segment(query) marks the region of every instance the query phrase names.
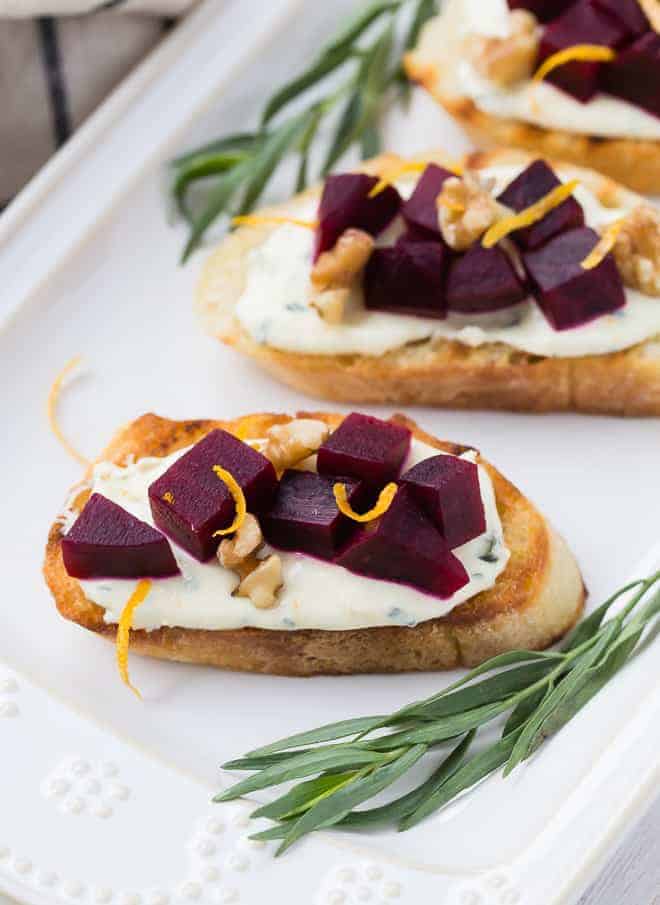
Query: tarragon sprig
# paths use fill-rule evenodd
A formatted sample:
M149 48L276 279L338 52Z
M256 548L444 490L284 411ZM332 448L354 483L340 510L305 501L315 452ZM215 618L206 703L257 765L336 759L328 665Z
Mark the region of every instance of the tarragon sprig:
M261 840L281 840L277 855L309 832L329 827L364 830L390 825L407 830L501 767L506 776L568 722L612 679L635 651L649 625L660 612L660 571L648 578L628 583L577 625L558 650L544 652L519 650L498 655L472 670L445 690L391 713L345 720L279 740L224 765L225 769L251 771L251 775L214 798L220 803L269 787L303 779L278 798L257 808L251 817L272 819L276 824L252 837ZM411 791L376 807L358 808L388 789L421 760L450 745L426 779ZM497 741L477 746L474 742L482 728L500 719ZM610 616L610 608L626 594L630 597Z
M190 232L182 257L184 263L200 243L207 229L221 215L245 214L253 209L282 159L291 153L299 156L295 189L300 192L309 183L310 154L321 136L325 122L334 115L336 122L324 155L319 175L325 176L351 147L359 146L363 159L377 154L381 146L379 126L383 112L392 97L407 98L408 85L401 65L402 53L414 45L423 25L436 11L436 0L372 0L321 49L309 68L282 87L266 102L258 130L228 136L192 151L172 161L171 193L176 209L189 222ZM317 97L321 89L315 90L315 100L305 106L306 93L328 79L329 87L323 97ZM193 186L201 190L202 205L190 202ZM402 38L400 25L408 26ZM294 113L288 109L295 102Z

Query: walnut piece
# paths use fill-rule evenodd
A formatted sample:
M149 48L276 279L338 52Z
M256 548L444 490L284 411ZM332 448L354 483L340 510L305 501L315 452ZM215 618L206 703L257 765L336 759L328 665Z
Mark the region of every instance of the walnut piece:
M633 210L625 220L614 245L613 252L619 270L626 285L647 295L660 297L660 212L650 205L644 204Z
M520 9L509 12L510 31L506 37L494 37L474 34L469 37L466 43L466 52L473 67L481 76L502 87L507 87L530 78L533 74L538 52L539 40L538 22L533 14L526 10Z
M440 229L444 239L450 247L458 251L465 250L478 240L497 219L500 211L499 206L491 194L492 186L481 182L478 176L466 171L462 178L452 177L445 181L437 201Z
M272 554L263 560L259 561L257 566L241 581L235 593L239 596L249 598L255 607L259 609L268 609L275 605L278 591L283 584L281 559L278 555Z
M350 287L357 279L366 265L373 250L375 243L373 237L364 231L352 227L343 232L331 249L322 253L317 260L312 269L311 276L312 285L317 289L344 288Z
M310 305L315 308L321 317L328 322L335 324L340 323L343 319L351 287L358 283L375 245L373 237L362 230L352 228L345 230L331 249L322 253L312 268Z
M267 434L268 443L263 451L264 455L269 458L278 473L296 464L316 452L329 435L330 431L328 425L321 421L315 419L299 418L284 424L277 424L268 429Z
M310 306L316 310L320 317L328 323L335 324L341 323L344 319L346 307L350 294L349 288L326 289L313 294L310 300Z
M247 560L253 559L253 554L262 546L263 538L259 523L256 517L250 513L247 513L238 531L230 538L226 538L220 543L217 555L222 567L239 571L239 575L244 576L240 570Z

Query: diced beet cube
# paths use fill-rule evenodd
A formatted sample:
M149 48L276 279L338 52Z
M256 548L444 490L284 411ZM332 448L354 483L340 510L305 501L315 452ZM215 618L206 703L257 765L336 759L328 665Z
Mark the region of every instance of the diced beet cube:
M363 284L364 288L364 302L367 309L387 311L424 316L441 319L446 316L445 280L451 255L445 245L439 241L423 241L416 239L398 242L394 247L375 248L366 267Z
M588 228L582 228L563 233L536 251L526 253L523 257L526 269L533 284L537 300L546 317L555 330L570 329L622 308L626 300L622 279L612 254L607 254L600 264L590 270L583 269L581 263L593 249L600 238L596 232Z
M541 38L539 61L542 62L554 53L577 44L595 44L615 49L625 40L626 33L624 27L615 20L592 6L590 0L579 0L558 19L546 27ZM597 62L572 61L555 69L547 76L547 80L585 104L598 92L598 83L602 64Z
M346 476L364 481L370 487L380 487L397 477L409 451L412 434L408 428L364 414L352 413L346 417L320 448L317 457L317 469L320 474Z
M376 236L385 229L398 213L402 202L398 191L392 186L388 186L372 198L368 195L379 182L377 177L355 173L330 175L326 180L318 210L318 224L316 235L314 258L316 259L320 253L333 247L344 231L349 228L357 228Z
M510 9L525 9L533 13L540 22L546 23L560 16L575 0L509 0L508 4Z
M375 530L361 531L337 557L336 562L351 571L371 577L409 584L442 598L449 597L469 582L469 577L461 562L451 551L447 543L430 519L418 506L407 488L400 488L388 510L380 519Z
M621 52L618 56L604 71L602 82L603 89L613 95L627 101L660 117L660 35L653 32L646 34L629 47Z
M504 309L522 301L527 297L527 292L517 275L508 255L499 247L485 248L477 241L459 258L452 263L447 283L447 304L450 311L478 314Z
M551 167L544 161L540 159L533 162L512 181L496 200L517 213L532 205L561 184ZM554 236L563 231L576 228L584 225L584 212L582 207L574 197L569 197L533 225L513 232L510 237L522 248L533 249L541 245Z
M226 485L213 470L215 464L230 472L240 486L245 495L248 511L258 515L271 504L277 487L277 477L272 464L268 459L226 431L217 429L212 431L180 458L159 478L149 488L149 499L155 524L198 560L205 561L213 556L222 538L213 536L215 532L230 525L235 515L234 498Z
M150 578L172 576L180 572L167 539L152 526L138 519L121 507L100 494L94 493L90 497L71 529L60 542L66 571L70 576L80 579L107 578Z
M429 164L423 172L411 196L403 205L401 212L406 224L410 227L427 231L436 236L440 235L436 200L446 179L454 176L451 172L435 164Z
M346 485L348 500L352 507L358 506L361 495L359 482L302 471L286 470L282 476L273 506L261 519L261 526L265 537L270 544L281 549L301 551L324 559L332 559L340 546L355 530L358 524L340 513L335 500L333 489L335 482L339 480Z
M640 36L650 30L650 24L638 0L592 0L593 5L602 12L614 18L626 30L626 39L632 39Z
M448 455L437 455L424 460L405 472L401 479L402 484L406 485L417 502L432 519L449 546L453 549L484 533L486 529L485 513L481 495L477 465L464 459Z

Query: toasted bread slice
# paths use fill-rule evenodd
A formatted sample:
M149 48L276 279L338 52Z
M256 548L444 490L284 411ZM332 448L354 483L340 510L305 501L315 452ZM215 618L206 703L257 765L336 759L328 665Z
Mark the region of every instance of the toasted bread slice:
M449 669L460 666L472 666L497 653L516 648L542 649L557 640L576 622L583 609L585 590L576 562L566 546L529 501L489 463L479 456L477 460L487 469L493 484L510 560L493 587L456 607L448 615L409 627L392 626L341 631L307 630L284 631L253 628L216 631L174 628L131 632L131 650L158 658L205 664L228 669L296 676L354 673ZM270 425L290 421L289 415L254 415L233 421L170 421L148 413L121 430L99 459L122 465L128 457L163 456L195 442L217 426L236 432L240 427L245 438L261 436ZM62 525L58 520L50 529L43 572L62 616L113 640L117 627L105 622L103 609L85 597L79 582L66 574L61 553ZM392 419L409 427L418 439L440 450L459 455L468 448L439 440L427 434L401 414ZM314 413L308 417L321 419L335 428L342 420L340 415ZM81 510L89 494L88 489L77 496L73 508Z
M419 404L465 409L493 409L536 412L563 411L639 416L660 414L660 335L617 353L571 358L544 357L523 352L502 343L486 343L474 349L455 341L438 338L403 346L378 356L354 355L315 355L284 351L254 340L237 320L233 311L244 290L249 253L277 227L267 223L242 227L229 235L211 255L203 271L196 298L196 309L207 332L251 357L274 376L304 393L340 402L357 403ZM571 165L567 170L593 192L605 206L635 206L644 200L606 177ZM535 158L523 151L499 150L469 154L462 162L473 169L528 162ZM369 174L384 175L401 158L383 154L362 166ZM265 214L281 214L290 210L286 205L266 210ZM425 158L442 163L446 156L430 152ZM565 165L551 161L559 174L567 171ZM313 197L320 193L317 187L298 197Z
M416 49L405 55L404 66L410 79L425 88L462 127L480 148L499 147L524 149L538 156L558 159L594 169L639 192L660 195L660 141L621 137L604 137L548 128L516 119L498 116L482 111L471 98L459 95L452 88L455 56L444 53L440 54L433 52L433 21L423 33Z

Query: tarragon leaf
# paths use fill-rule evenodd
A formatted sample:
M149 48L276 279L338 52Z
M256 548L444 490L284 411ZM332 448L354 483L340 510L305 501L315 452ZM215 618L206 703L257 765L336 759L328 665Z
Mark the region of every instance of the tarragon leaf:
M401 5L401 0L389 0L389 2L382 2L378 0L367 5L367 7L350 20L325 48L325 52L329 53L346 46L352 46L355 42L366 30L372 24L385 13L397 10Z
M296 734L279 740L250 752L248 756L262 756L288 749L319 743L350 736L367 731L372 727L380 726L386 717L381 715L366 717L361 717L339 721L334 723L327 724L316 729Z
M396 822L416 809L429 795L433 793L456 771L463 761L476 732L472 731L465 735L460 742L440 764L428 779L410 792L382 806L361 811L353 811L342 819L340 826L354 829L366 829L389 822Z
M513 733L481 752L475 755L453 773L440 787L425 798L415 810L401 820L399 824L399 830L407 830L448 803L459 794L479 782L501 766L506 763L515 744L517 733Z
M350 767L383 763L382 753L355 748L351 746L345 746L340 749L333 747L332 750L319 749L300 755L293 755L282 763L273 765L239 782L213 799L217 802L232 800L257 790L321 772L341 770Z
M273 801L260 807L250 815L255 818L262 817L278 820L288 819L302 812L350 782L358 775L358 771L336 774L324 774L315 779L302 782L285 794Z
M524 726L517 740L505 770L506 776L521 762L532 754L543 739L543 726L554 710L566 700L582 686L589 668L595 665L620 632L620 627L615 621L611 621L606 626L591 648L587 649L575 663L571 671L546 698Z
M360 744L365 748L384 752L405 745L422 743L431 745L444 740L451 739L472 729L477 728L493 720L512 706L509 699L495 703L473 708L464 712L451 715L428 723L420 727L386 735Z
M241 204L239 213L244 213L252 209L254 205L261 195L267 182L287 150L301 138L309 124L311 116L310 110L283 124L266 139L258 155L252 159L251 170Z
M353 52L350 44L326 51L313 63L311 67L299 76L289 82L273 96L265 108L262 118L262 125L266 126L280 110L296 97L346 62Z
M562 645L562 651L568 652L573 650L594 636L599 629L604 619L612 605L626 592L640 585L642 581L634 581L621 588L601 605L579 623L569 634Z
M421 744L412 747L391 763L377 768L365 775L356 778L333 793L317 802L294 823L278 850L277 855L281 854L301 837L334 819L340 820L356 806L378 794L402 776L422 757L426 750L426 746Z

